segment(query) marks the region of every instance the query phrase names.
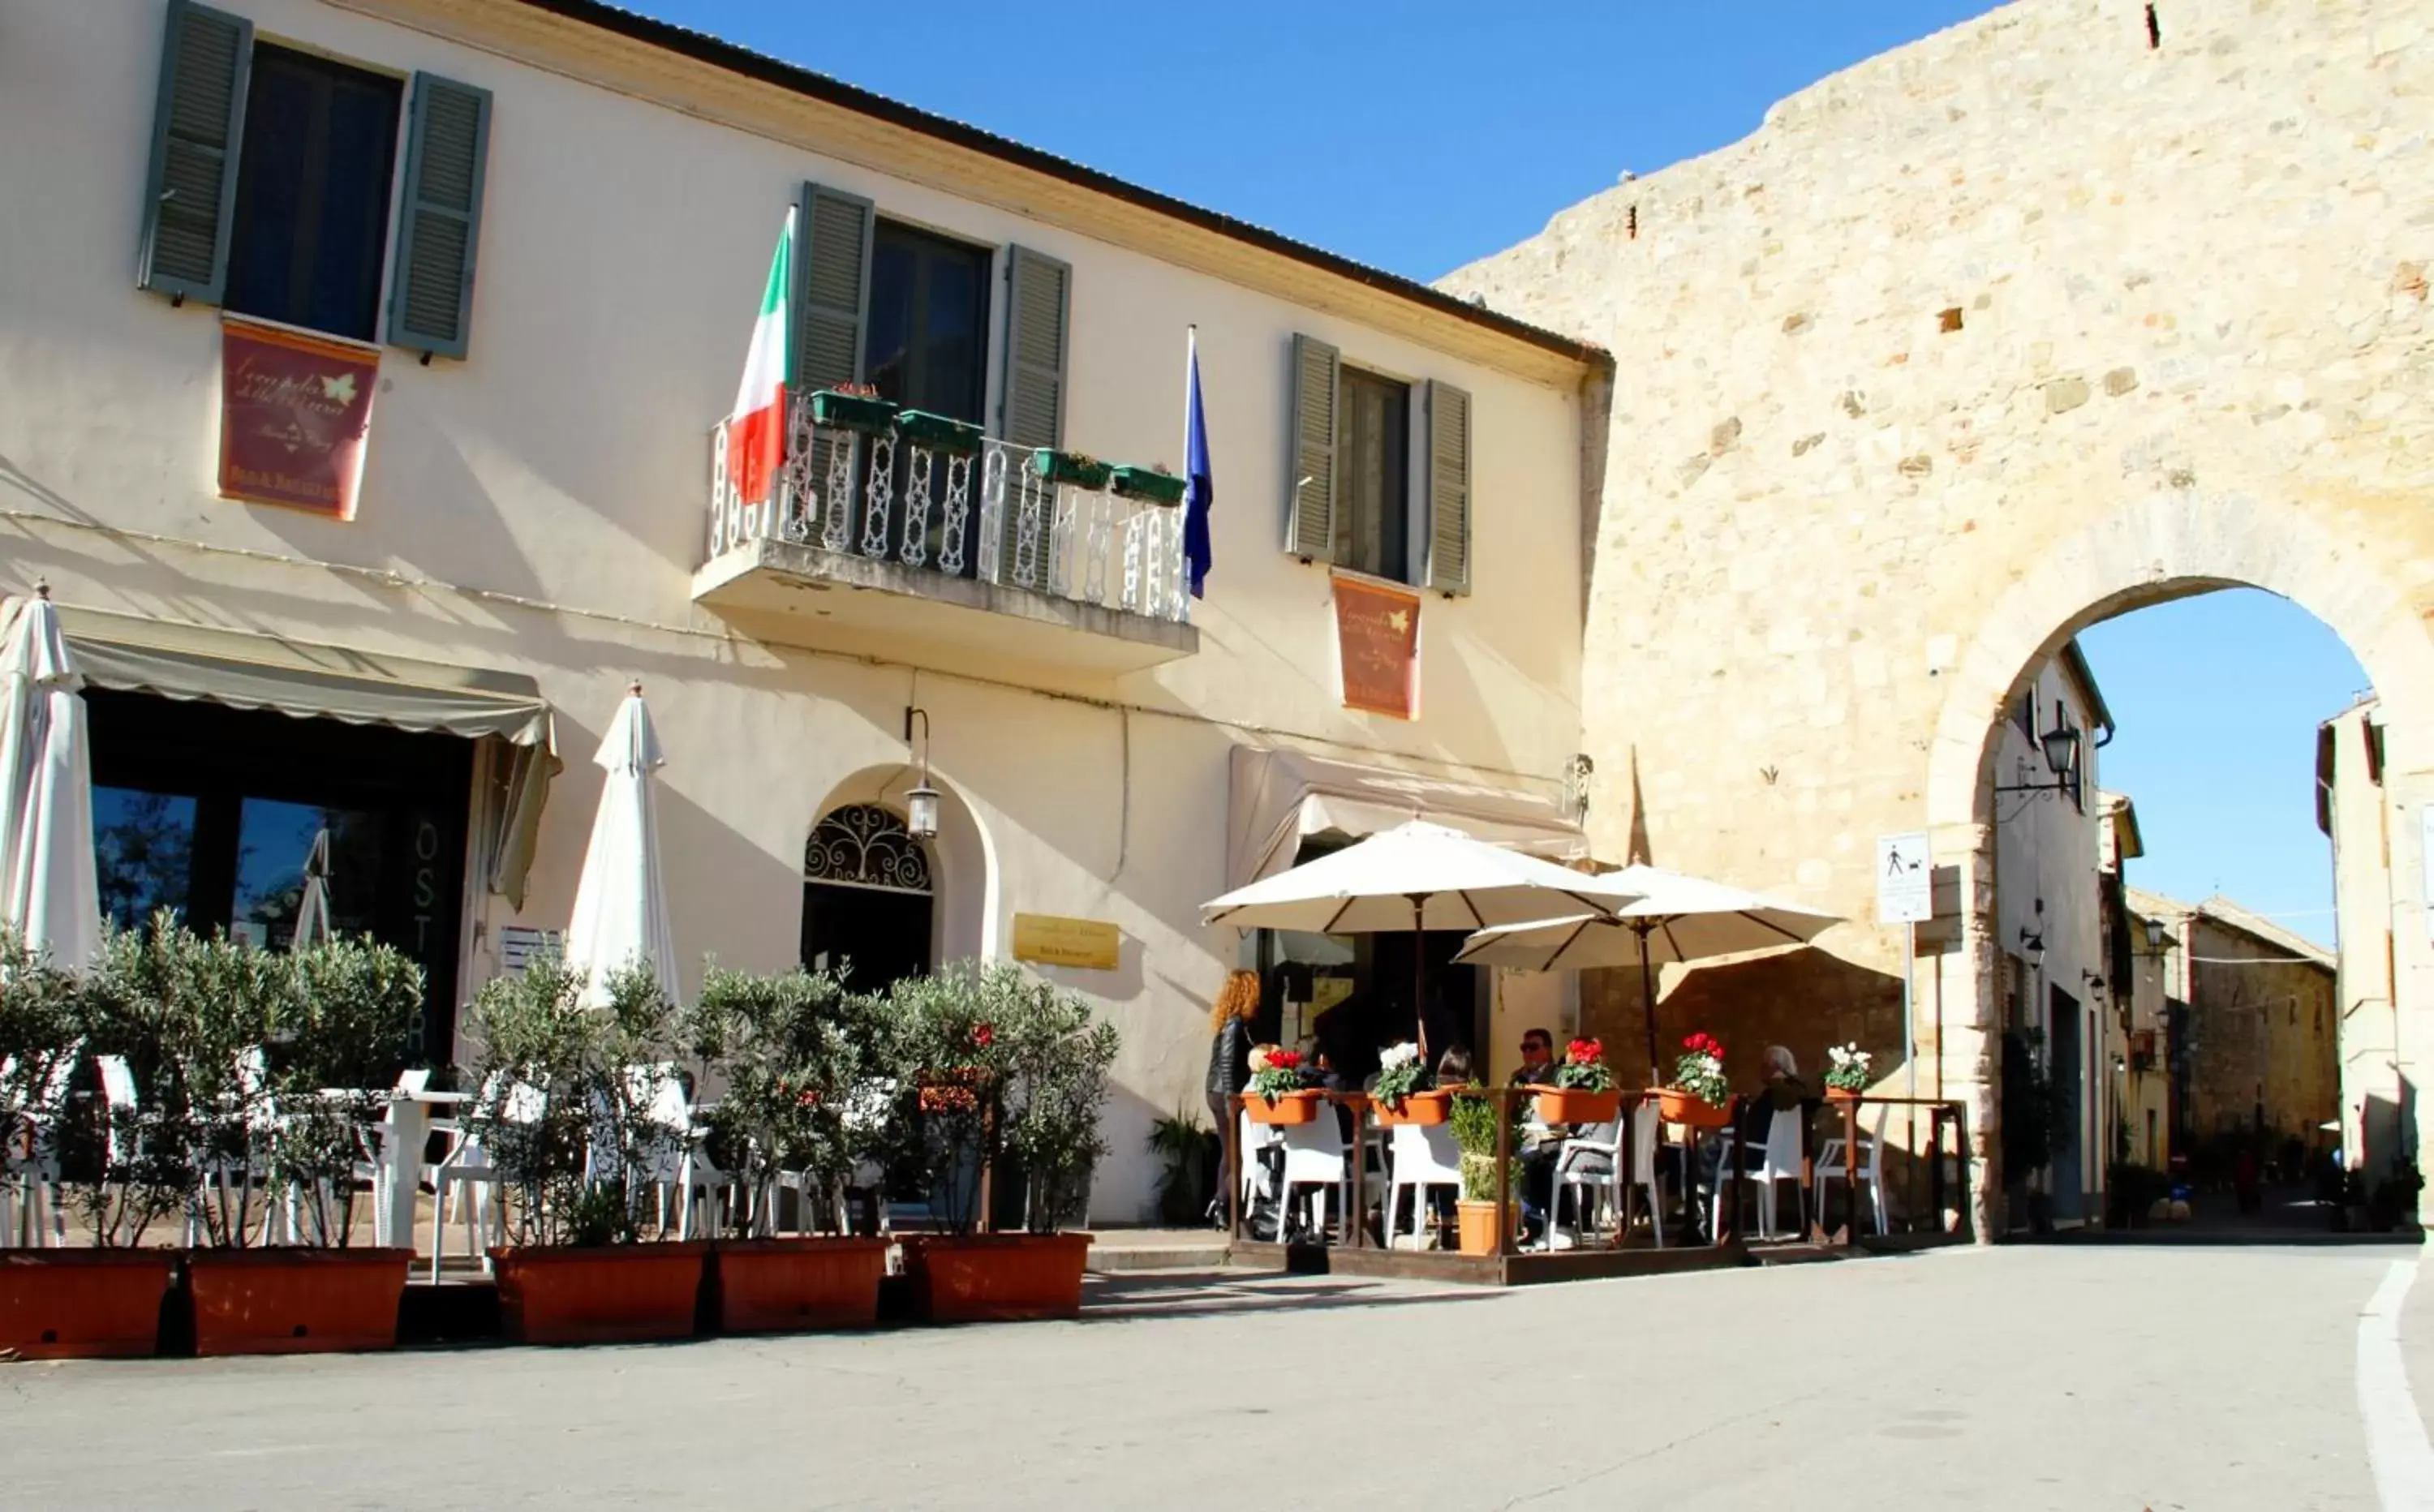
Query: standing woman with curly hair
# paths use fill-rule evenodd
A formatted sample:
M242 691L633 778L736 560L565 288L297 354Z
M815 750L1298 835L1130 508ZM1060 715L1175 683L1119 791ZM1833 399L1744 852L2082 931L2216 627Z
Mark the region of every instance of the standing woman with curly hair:
M1210 1011L1211 1044L1206 1084L1208 1101L1218 1135L1230 1143L1233 1133L1233 1117L1228 1099L1246 1091L1250 1075L1249 1059L1253 1042L1252 1023L1261 1004L1259 975L1246 969L1230 972Z

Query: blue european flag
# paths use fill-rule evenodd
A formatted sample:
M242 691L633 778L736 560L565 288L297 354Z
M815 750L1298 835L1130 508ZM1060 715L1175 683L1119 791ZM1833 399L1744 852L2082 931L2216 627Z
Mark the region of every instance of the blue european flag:
M1195 598L1205 597L1205 581L1212 563L1209 514L1213 501L1213 485L1196 350L1196 327L1188 331L1188 360L1186 475L1184 552L1191 595Z

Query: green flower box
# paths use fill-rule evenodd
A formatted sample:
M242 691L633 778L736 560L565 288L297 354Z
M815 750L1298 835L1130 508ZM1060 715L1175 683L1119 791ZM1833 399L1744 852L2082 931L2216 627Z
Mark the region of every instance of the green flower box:
M1080 454L1064 452L1043 448L1033 452L1034 467L1037 474L1053 483L1070 484L1090 490L1104 489L1108 485L1113 472L1111 466Z
M818 390L810 395L815 427L826 429L837 429L872 434L884 433L895 425L898 414L896 406L880 398L848 395L831 390Z
M1120 465L1112 469L1114 490L1118 495L1170 507L1181 504L1185 497L1187 481L1182 477L1148 468Z
M899 434L908 442L935 451L955 455L971 455L981 450L985 432L978 426L932 413L907 409L895 414L895 427Z

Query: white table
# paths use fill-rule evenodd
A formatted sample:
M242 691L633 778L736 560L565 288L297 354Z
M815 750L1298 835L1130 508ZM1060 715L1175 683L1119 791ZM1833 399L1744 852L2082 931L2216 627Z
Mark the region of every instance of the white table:
M385 1200L376 1213L375 1244L413 1249L420 1171L436 1108L453 1109L472 1100L471 1093L425 1090L394 1089L388 1095L388 1112L382 1128L381 1161L386 1169Z

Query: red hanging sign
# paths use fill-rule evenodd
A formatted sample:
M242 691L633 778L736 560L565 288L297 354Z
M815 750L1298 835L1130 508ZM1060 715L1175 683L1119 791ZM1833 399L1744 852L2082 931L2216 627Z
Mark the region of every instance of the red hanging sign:
M223 497L301 509L346 521L353 516L378 365L378 350L281 328L228 319L223 322L223 400L219 489Z
M1411 589L1364 578L1335 575L1332 580L1338 636L1343 702L1346 707L1408 720L1417 719L1419 710L1418 671L1420 594Z

